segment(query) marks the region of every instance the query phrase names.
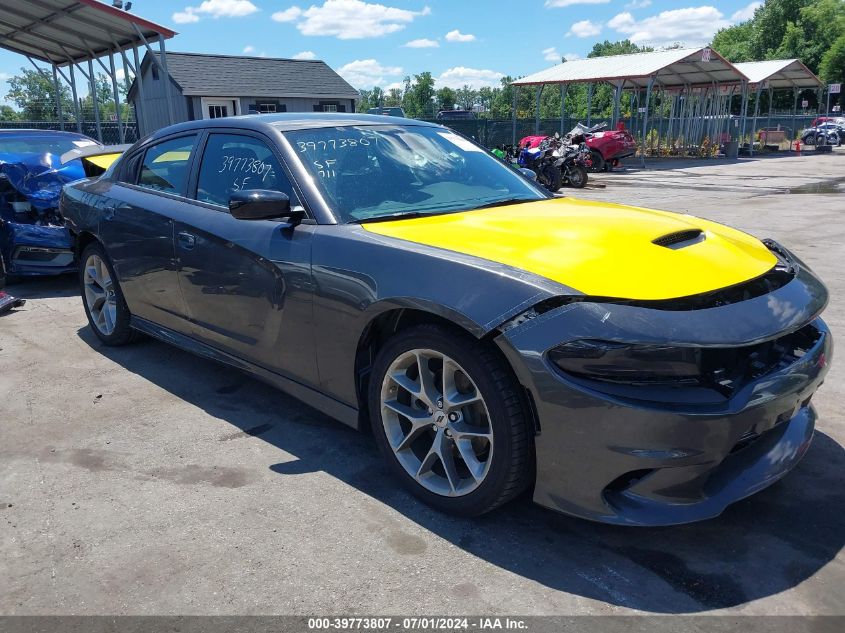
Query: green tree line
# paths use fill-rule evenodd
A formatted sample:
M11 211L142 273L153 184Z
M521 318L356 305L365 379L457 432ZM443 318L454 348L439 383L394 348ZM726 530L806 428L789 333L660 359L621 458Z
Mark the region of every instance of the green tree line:
M32 69L21 68L21 72L8 80L9 89L4 99L15 104L18 110L8 105L0 105L0 120L43 121L58 121L58 114L55 98L55 85L51 77ZM116 112L111 80L104 74L98 74L96 78L96 91L101 120L107 121ZM62 117L67 121L74 121L74 110L70 88L60 81L60 96L62 108ZM130 113L130 108L126 101L126 82L118 82L118 92L121 103L121 117L125 122ZM85 119L93 119L93 101L90 95L86 95L80 99L80 107ZM77 84L80 90L85 90L87 83L83 81Z

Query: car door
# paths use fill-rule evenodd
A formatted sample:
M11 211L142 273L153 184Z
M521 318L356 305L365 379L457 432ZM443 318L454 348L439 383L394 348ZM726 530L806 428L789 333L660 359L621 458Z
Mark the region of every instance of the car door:
M174 241L174 216L183 208L192 204L186 196L191 161L199 135L193 133L166 139L149 146L128 157L121 178L110 187L109 197L99 232L117 273L129 310L133 315L177 331L186 332L189 326L178 280Z
M238 220L228 212L228 201L232 192L243 189L270 189L284 192L290 197L292 208L301 207L301 200L269 139L244 131L233 132L215 131L208 134L196 168L192 188L196 202L181 214L175 226L175 242L179 269L178 278L192 324L192 335L202 342L256 364L311 384L317 384L316 365L312 337L311 241L315 224L307 219L294 228L279 220Z

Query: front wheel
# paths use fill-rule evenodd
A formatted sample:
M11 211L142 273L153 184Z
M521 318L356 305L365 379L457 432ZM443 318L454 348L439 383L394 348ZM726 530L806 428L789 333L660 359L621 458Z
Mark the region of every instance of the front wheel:
M457 330L434 325L421 325L401 332L388 341L376 357L370 380L368 399L372 427L380 449L393 472L414 495L441 511L462 516L478 516L512 499L529 485L532 471L532 443L528 428L528 417L521 390L509 367L491 346Z
M587 184L588 178L587 170L582 165L573 165L568 168L567 177L571 186L575 188L583 188Z
M550 192L555 193L562 187L562 173L560 169L553 165L546 165L542 170L543 184Z
M91 328L96 336L106 345L117 346L126 344L135 339L136 333L130 326L130 314L111 263L102 245L95 242L90 244L84 249L80 258L79 277L84 308Z
M606 162L604 158L598 150L592 149L590 150L591 156L591 171L596 172L600 172L605 170Z
M827 144L827 139L825 135L823 134L817 134L815 140L815 144L817 147L822 146Z

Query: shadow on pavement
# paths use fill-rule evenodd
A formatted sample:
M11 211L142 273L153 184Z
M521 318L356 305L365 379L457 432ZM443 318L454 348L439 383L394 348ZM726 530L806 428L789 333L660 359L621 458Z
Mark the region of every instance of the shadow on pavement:
M78 278L74 273L57 276L24 278L20 281L6 286L5 290L8 294L25 299L33 299L77 296L80 292Z
M191 355L150 339L124 348L104 348L86 327L78 335L91 347L128 370L238 428L243 434L257 437L299 458L293 462L254 464L255 469L268 468L280 476L323 471L379 501L478 558L553 589L621 606L653 613L700 612L737 606L793 588L832 562L845 543L845 491L840 480L845 464L845 450L831 438L819 431L807 455L794 472L771 488L729 508L721 517L703 523L667 528L620 528L575 519L537 507L526 496L480 519L460 519L442 515L419 503L391 479L372 440L236 370Z

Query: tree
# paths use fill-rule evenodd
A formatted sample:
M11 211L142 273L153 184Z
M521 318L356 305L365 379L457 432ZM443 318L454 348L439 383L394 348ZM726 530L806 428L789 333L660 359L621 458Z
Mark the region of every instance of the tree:
M22 119L37 121L50 121L58 119L55 100L55 88L52 78L38 71L21 68L21 74L13 76L8 80L9 88L6 98L14 103L21 111ZM63 115L73 111L72 101L67 87L60 84L60 92Z
M477 91L468 85L465 85L455 92L457 103L460 107L460 109L467 110L473 110L478 95Z
M751 50L754 27L751 20L737 25L719 30L714 37L712 44L713 49L720 53L725 58L735 63L751 61L755 58Z
M19 120L19 113L14 110L11 106L3 104L5 105L0 105L0 120L7 121L12 121Z
M595 44L588 56L590 58L646 52L650 52L654 50L652 47L635 45L629 39L612 42L608 40Z
M828 83L841 83L845 82L845 33L836 39L836 40L825 54L821 62L819 71L822 79ZM841 102L841 93L840 95L840 104Z
M434 101L435 95L434 84L434 80L430 72L426 71L414 76L413 84L408 76L405 83L407 87L404 96L403 105L406 115L415 118L430 117L434 117Z
M453 110L457 101L455 91L448 87L443 87L436 91L437 110Z

